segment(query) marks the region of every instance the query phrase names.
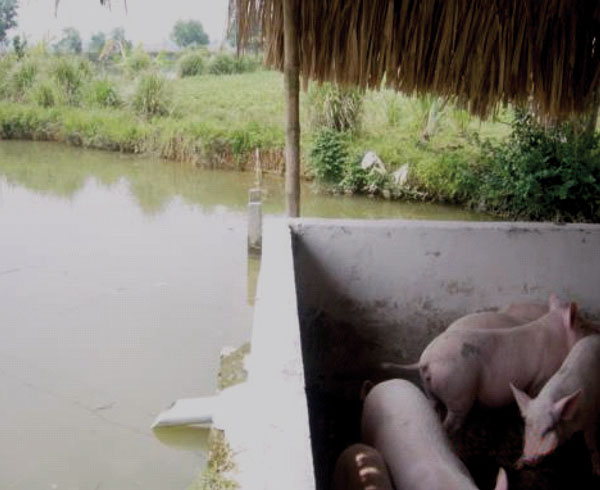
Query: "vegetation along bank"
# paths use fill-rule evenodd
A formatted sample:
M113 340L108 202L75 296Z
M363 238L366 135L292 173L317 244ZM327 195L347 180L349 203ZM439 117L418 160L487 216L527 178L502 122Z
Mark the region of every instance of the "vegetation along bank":
M301 111L304 174L335 192L375 194L392 199L419 199L458 203L512 219L600 222L600 148L598 132L589 129L596 126L581 120L558 124L540 123L528 111L506 108L486 122L473 117L449 101L435 96L406 97L387 90L363 93L330 85L311 85L303 95ZM32 48L16 49L0 56L0 138L60 141L79 146L135 153L151 153L169 159L202 165L242 169L254 168L258 148L263 171L283 172L284 110L282 74L262 69L258 55L237 58L229 52L212 53L203 48L183 50L179 53L146 53L142 48L120 45L96 55L51 53L43 43Z

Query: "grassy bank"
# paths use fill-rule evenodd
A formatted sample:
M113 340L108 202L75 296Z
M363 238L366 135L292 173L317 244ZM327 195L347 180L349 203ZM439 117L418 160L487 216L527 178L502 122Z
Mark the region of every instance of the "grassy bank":
M283 81L281 73L259 69L253 60L236 61L226 54L185 53L174 66L178 73L166 72L160 57L153 59L138 49L125 59L93 64L84 60L44 55L37 50L20 60L10 55L0 59L0 138L59 141L78 146L134 153L144 153L205 166L243 169L255 167L255 149L259 149L264 171L283 172L284 118ZM511 110L500 111L494 119L483 122L445 100L434 97L407 97L385 90L356 95L352 101L349 127L331 129L322 121L323 115L336 117L348 109L342 103L332 106L330 89L313 87L301 96L302 148L303 171L306 177L316 176L334 191L378 194L387 197L446 201L473 206L508 217L540 219L599 220L598 204L593 195L600 186L600 167L597 142L587 143L582 154L580 140L569 138L567 132L553 135L543 152L514 139L519 124ZM582 214L569 203L567 213L554 203L582 192L581 183L592 202ZM549 167L562 169L549 179L554 187L549 198L539 202L548 178ZM360 165L365 153L373 151L382 162L366 170ZM507 159L522 161L528 175L511 168ZM567 150L557 147L570 140ZM572 168L585 159L584 168ZM509 156L515 147L523 152ZM530 172L536 175L534 181L528 182Z
M281 152L284 142L283 124L284 110L282 75L278 72L259 70L238 74L203 74L191 77L176 76L173 80L165 80L165 93L145 95L159 99L165 110L156 114L135 108L136 96L146 72L161 72L160 62L145 57L143 52L134 51L127 61L94 64L74 58L62 58L42 53L39 48L20 61L9 55L0 60L0 95L3 138L50 139L85 146L130 152L154 152L166 158L197 161L217 159L221 164L225 158L236 164L256 148ZM417 162L449 144L464 145L462 134L472 129L495 135L506 135L506 126L494 123L481 124L460 111L445 111L436 122L436 139L428 146L421 145L421 134L427 124L430 103L421 99L402 97L386 90L365 94L361 131L354 135L354 147L377 152L391 169L407 162ZM304 148L310 145L313 135L308 97L302 93L302 119Z

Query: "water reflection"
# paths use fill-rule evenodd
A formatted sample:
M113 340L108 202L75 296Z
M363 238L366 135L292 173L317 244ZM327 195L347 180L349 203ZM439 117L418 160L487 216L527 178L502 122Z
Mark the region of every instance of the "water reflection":
M147 215L159 214L167 209L170 202L177 198L187 205L199 206L206 212L217 212L224 209L237 212L246 212L248 189L252 188L256 178L254 172L227 172L215 170L201 170L188 165L135 156L72 148L50 143L1 142L0 175L10 184L22 186L37 192L73 200L91 178L105 187L112 187L124 182L138 205ZM488 216L463 210L456 207L436 205L425 203L400 203L354 196L332 196L326 193L320 193L316 187L305 183L302 187L302 215L309 217L356 218L379 218L485 220ZM282 179L274 176L265 175L262 182L263 192L263 209L265 214L284 214L284 192Z

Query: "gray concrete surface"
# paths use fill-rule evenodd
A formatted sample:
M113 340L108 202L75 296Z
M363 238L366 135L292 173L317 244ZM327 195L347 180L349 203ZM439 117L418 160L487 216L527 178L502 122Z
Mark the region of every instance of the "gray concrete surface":
M310 490L315 488L303 367L290 230L286 220L271 219L265 222L262 263L258 283L251 345L251 353L247 362L248 378L244 388L246 394L239 399L236 409L237 415L225 428L226 436L234 451L237 468L235 476L242 490Z

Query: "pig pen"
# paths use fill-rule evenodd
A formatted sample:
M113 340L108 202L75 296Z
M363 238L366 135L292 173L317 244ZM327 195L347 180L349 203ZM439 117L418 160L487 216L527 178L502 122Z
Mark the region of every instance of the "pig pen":
M428 342L457 318L471 312L493 310L514 301L546 301L553 291L563 298L578 302L583 313L592 320L600 318L600 226L517 223L491 223L319 220L303 219L271 222L266 227L255 314L249 381L260 407L251 452L257 455L252 470L240 478L241 488L329 489L335 460L344 447L359 441L362 382L367 379L377 382L394 376L379 366L386 361L405 363L415 362ZM592 477L590 458L579 434L534 469L515 470L513 466L522 448L522 425L516 405L498 411L476 407L452 442L481 489L492 489L499 465L507 468L510 489L565 489L577 482L577 489L598 488L599 480Z

